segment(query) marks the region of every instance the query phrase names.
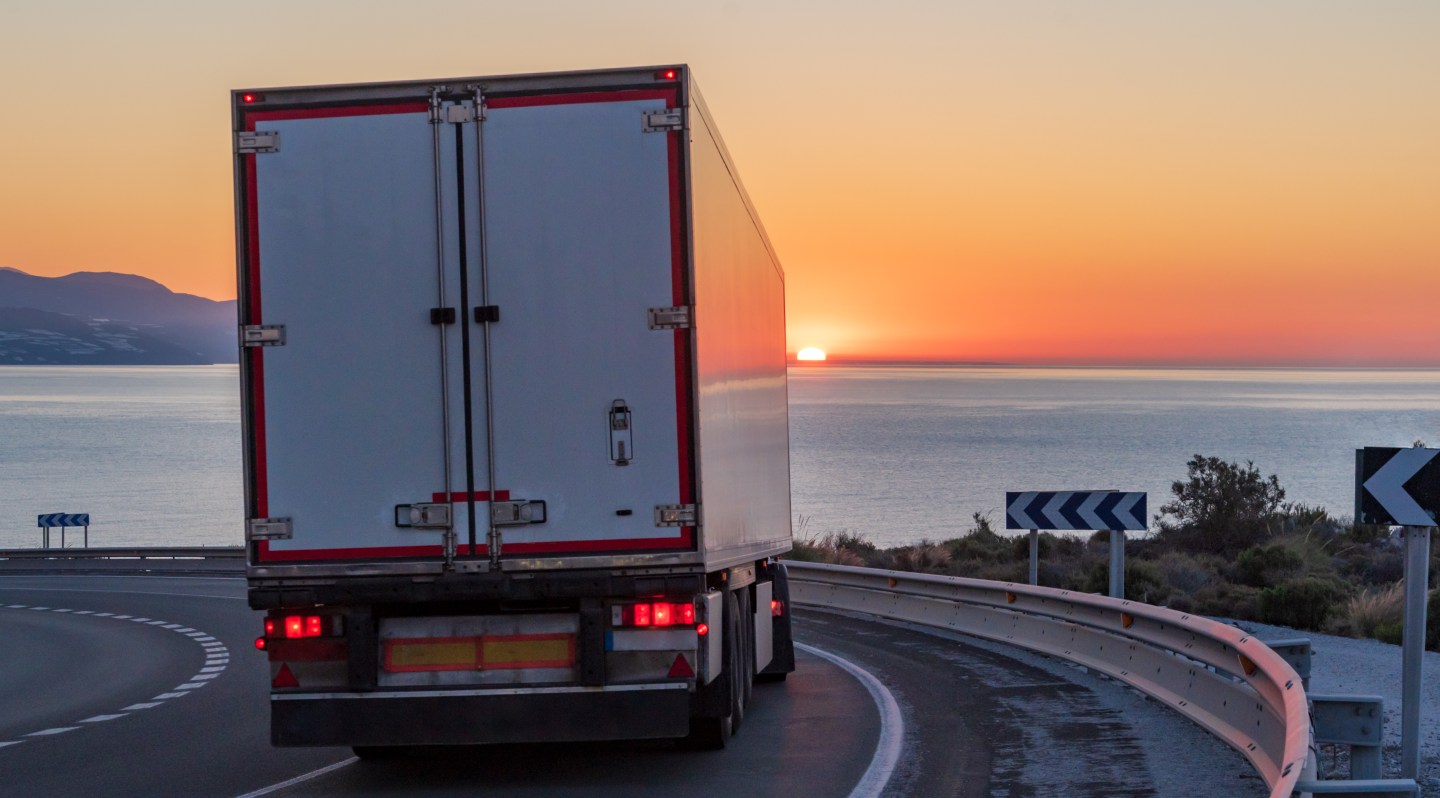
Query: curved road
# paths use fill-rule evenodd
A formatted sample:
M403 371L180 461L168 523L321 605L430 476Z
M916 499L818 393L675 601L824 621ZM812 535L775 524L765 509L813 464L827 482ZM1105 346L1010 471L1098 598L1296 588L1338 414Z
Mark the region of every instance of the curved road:
M191 796L470 795L478 789L495 796L846 796L860 783L882 740L880 708L862 683L831 660L797 651L798 670L784 683L759 685L739 737L725 753L680 751L666 741L444 749L378 762L358 762L347 749L273 749L268 742L268 667L253 646L261 616L246 607L242 578L56 575L0 577L0 796ZM1025 796L1138 796L1187 794L1155 781L1155 751L1147 751L1142 717L1050 667L919 631L830 613L805 612L796 617L798 639L877 675L897 699L903 720L899 766L889 780L886 795ZM1203 757L1220 774L1244 771L1240 759L1193 727L1187 727ZM1227 795L1245 793L1244 775L1238 783L1201 781ZM1190 741L1168 740L1167 746L1191 748ZM1174 723L1159 732L1174 737Z

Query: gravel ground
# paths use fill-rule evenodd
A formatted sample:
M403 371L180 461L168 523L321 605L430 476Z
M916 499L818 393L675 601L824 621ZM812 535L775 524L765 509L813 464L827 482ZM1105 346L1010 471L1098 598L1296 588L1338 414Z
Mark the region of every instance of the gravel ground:
M1231 622L1265 640L1309 638L1312 648L1311 693L1380 696L1384 702L1384 775L1388 778L1398 778L1401 764L1400 741L1401 721L1402 647L1371 640L1360 640L1247 622ZM1420 776L1417 780L1424 796L1440 797L1440 653L1425 652L1422 683ZM1320 752L1320 773L1323 778L1344 778L1348 773L1348 766L1335 774L1336 754L1326 745Z

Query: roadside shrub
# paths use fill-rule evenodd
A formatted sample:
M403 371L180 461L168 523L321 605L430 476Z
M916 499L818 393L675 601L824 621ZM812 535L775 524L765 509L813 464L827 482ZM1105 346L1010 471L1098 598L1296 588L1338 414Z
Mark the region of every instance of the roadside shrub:
M1403 621L1395 621L1381 624L1374 629L1373 638L1381 642L1397 645L1403 645Z
M1194 611L1205 616L1230 618L1238 620L1256 620L1259 614L1258 607L1260 590L1254 587L1222 582L1201 589L1194 595Z
M1217 557L1205 555L1194 555L1177 552L1166 552L1155 560L1155 565L1164 581L1179 593L1192 597L1205 587L1213 585L1219 581L1223 560Z
M1172 592L1169 586L1164 580L1154 563L1131 559L1125 563L1124 574L1124 599L1162 606ZM1083 591L1091 593L1109 594L1109 562L1096 562L1086 571Z
M1248 461L1243 465L1197 454L1187 464L1187 480L1172 482L1171 491L1174 498L1160 508L1160 513L1175 520L1159 522L1160 536L1187 550L1221 554L1234 552L1273 535L1281 520L1279 512L1285 493L1276 476L1263 477L1253 463Z
M818 537L796 538L791 552L787 555L787 559L862 567L877 567L882 565L885 558L875 545L858 534L843 530L837 533L827 533Z
M1427 630L1426 643L1426 648L1435 651L1440 651L1440 588L1430 592L1427 607L1427 619L1426 626Z
M1340 558L1340 574L1351 581L1367 585L1379 585L1392 583L1404 578L1404 553L1402 548L1382 543L1378 545L1365 545L1347 549Z
M944 573L951 564L952 558L950 551L946 547L922 540L918 545L898 549L894 552L892 567L896 570L920 573Z
M949 540L942 544L949 552L953 559L987 563L1005 562L1012 560L1012 542L996 533L990 523L988 518L977 512L972 515L974 526L961 537ZM1026 557L1028 562L1028 549Z
M1272 587L1268 587L1260 591L1258 605L1258 620L1264 623L1300 629L1319 631L1334 612L1343 596L1336 583L1314 578L1293 579Z
M1240 552L1235 561L1235 575L1240 583L1256 587L1267 587L1283 582L1299 573L1304 563L1302 557L1285 545L1276 543L1262 546L1253 546Z

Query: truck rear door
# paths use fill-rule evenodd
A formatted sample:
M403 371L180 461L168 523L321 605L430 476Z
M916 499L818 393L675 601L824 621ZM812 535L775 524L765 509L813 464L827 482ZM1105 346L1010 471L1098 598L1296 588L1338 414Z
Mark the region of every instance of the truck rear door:
M494 542L506 558L692 549L694 542L690 353L681 131L662 124L679 101L678 86L658 89L498 94L451 92L366 102L363 87L336 101L237 108L241 218L249 518L253 565L279 565L361 560L434 564L489 558Z
M678 316L668 309L687 305L679 133L649 123L677 102L674 89L491 98L483 124L486 264L490 301L498 307L499 321L489 325L494 479L514 500L545 501L545 522L500 527L505 555L690 547L692 528L684 520L657 520L657 508L692 504L687 330L670 325Z

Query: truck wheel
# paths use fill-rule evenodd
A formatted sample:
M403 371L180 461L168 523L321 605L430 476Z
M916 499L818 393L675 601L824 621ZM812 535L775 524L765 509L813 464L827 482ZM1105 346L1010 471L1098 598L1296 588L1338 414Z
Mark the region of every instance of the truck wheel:
M752 698L755 675L755 632L754 597L748 588L740 592L739 600L740 636L743 648L742 659L743 703L747 708Z
M735 591L727 593L725 607L726 649L729 654L728 664L732 701L731 705L732 733L737 733L745 719L747 671L745 665L745 640L741 620L741 602Z

